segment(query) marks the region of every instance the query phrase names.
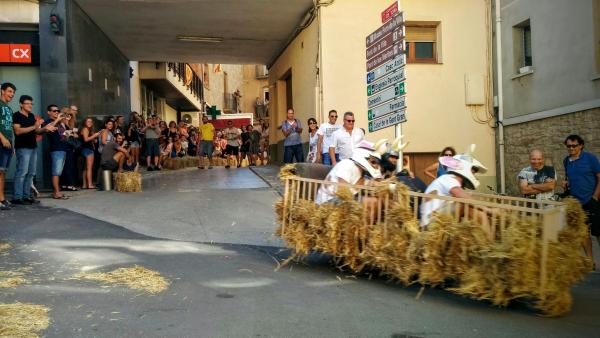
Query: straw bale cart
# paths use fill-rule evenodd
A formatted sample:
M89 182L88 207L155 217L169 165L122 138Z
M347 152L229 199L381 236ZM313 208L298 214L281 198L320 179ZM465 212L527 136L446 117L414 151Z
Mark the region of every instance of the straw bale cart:
M580 205L574 199L563 202L530 200L521 198L473 193L473 199L464 199L412 192L399 182L387 182L366 186L357 186L323 181L329 168L321 165L302 164L283 168L279 175L284 185L284 196L275 206L280 227L277 232L295 252L290 259L317 251L333 255L338 265L359 272L367 266L405 285L416 283L424 285L444 287L451 291L477 299L486 300L498 306L507 306L511 301L519 299L527 301L544 315L557 316L569 311L572 303L570 287L582 279L591 268L591 262L581 254L581 243L587 232L585 217ZM444 206L436 212L424 231L419 225L419 204L430 199L440 199ZM316 192L324 184L337 186L337 202L315 205Z

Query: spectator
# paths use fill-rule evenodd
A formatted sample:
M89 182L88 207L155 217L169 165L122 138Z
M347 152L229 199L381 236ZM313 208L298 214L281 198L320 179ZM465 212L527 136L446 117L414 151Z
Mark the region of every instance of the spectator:
M103 150L101 158L101 168L104 170L108 170L113 171L117 170L121 173L123 165L125 158L130 157L128 150L122 146L124 139L123 134L116 134L115 138L106 144Z
M227 158L227 163L225 168L230 168L230 159L235 158L239 155L239 142L241 134L240 130L233 126L233 123L230 119L227 123L227 128L223 130L223 134L225 139L227 143L224 153ZM240 165L238 162L238 168Z
M544 161L544 156L542 150L534 149L529 153L530 166L522 169L518 175L519 190L524 197L539 200L549 200L553 198L554 194L554 190L556 183L556 176L554 168L551 166L545 166Z
M269 122L265 120L266 121L262 121L260 133L261 131L261 153L262 157L261 160L263 161L268 160L269 156L270 147L269 134Z
M52 197L55 199L67 199L69 198L60 192L59 180L64 167L68 145L65 134L66 128L64 122L66 116L62 114L59 114L58 106L52 104L47 107L47 113L49 117L44 123L43 127L50 125L57 128L53 132L48 131L47 133L49 144L49 148L51 160L51 177L53 189Z
M189 141L188 139L187 155L193 157L198 155L198 149L200 141L199 135L195 129L191 129L190 132Z
M183 147L182 142L179 136L180 135L175 135L173 143L172 153L171 157L175 158L176 157L184 157L186 154L185 150Z
M438 161L428 166L424 171L425 175L434 179L443 175L447 172L447 167L441 164L438 159ZM456 155L456 152L454 148L449 146L443 149L439 156L441 157L448 156L452 157Z
M173 147L173 143L172 138L161 138L160 151L160 158L159 163L163 163L165 159L170 158Z
M294 159L298 162L302 162L304 160L303 155L303 151L301 141L301 134L303 129L301 125L300 121L294 118L294 109L290 108L287 111L287 119L281 123L281 129L285 137L284 144L284 163L293 163Z
M180 121L178 127L178 133L180 136L180 138L183 142L183 139L184 137L186 141L189 137L189 131L188 127L184 121Z
M584 140L578 135L569 135L565 140L564 144L567 148L568 156L564 158L563 163L565 169L566 177L563 187L571 195L577 199L582 205L587 215L587 222L590 228L591 235L595 237L600 245L600 163L597 157L589 152L583 151L584 147ZM591 237L587 236L583 244L585 254L593 261Z
M360 129L355 127L355 120L353 112L345 112L344 117L343 126L334 132L332 136L332 141L329 147L329 155L334 166L337 163L336 154L340 160L350 158L357 144L359 144L364 138L364 134Z
M13 114L13 127L15 136L14 147L16 150L16 157L17 161L14 185L14 196L11 204L33 204L40 203L31 194L33 182L33 178L36 172L37 156L37 147L36 134L42 134L45 130L54 131L53 125L40 128L43 121L37 120L32 112L33 104L31 95L22 95L19 100L20 106L20 110Z
M75 186L77 181L76 154L80 149L77 148L80 146L78 131L74 117L70 112L71 111L69 107L65 107L61 109L61 114L65 116L64 124L65 126L65 135L68 146L66 153L65 162L62 174L60 178L61 188L62 191L75 191L79 190Z
M177 125L174 120L169 122L169 126L168 128L165 136L175 138L176 135L178 135L178 130Z
M97 138L100 136L101 132L94 132L94 122L92 118L89 117L84 120L80 133L82 143L82 147L81 152L84 159L83 183L82 188L85 189L97 189L93 184L93 180L92 175L94 163L95 155L95 151L97 142Z
M127 131L126 139L128 143L130 155L133 157L136 163L139 161L139 154L141 143L141 136L139 126L139 121L135 121L135 115L133 120L130 120L129 125Z
M8 170L13 153L13 111L8 105L14 96L16 89L15 85L11 83L5 82L0 87L0 139L1 143L0 148L0 210L8 210L11 205L6 199L4 194L5 176Z
M321 163L328 165L332 164L331 158L329 154L329 148L333 140L333 133L342 127L336 123L338 116L337 110L330 110L328 116L329 121L322 124L319 128L317 132L318 136L317 149L317 158L316 162ZM339 154L335 152L336 161L339 161Z
M113 134L125 134L126 130L125 129L125 120L123 116L121 115L117 115L114 119L114 129Z
M251 144L250 145L250 165L252 166L256 165L256 160L260 157L262 161L262 157L260 149L260 143L261 137L260 133L256 130L254 130L253 125L248 125L247 129L250 135Z
M104 122L104 129L101 131L98 142L98 150L100 154L102 154L104 146L109 142L113 140L114 136L113 132L114 126L114 121L111 117L107 117Z
M159 124L160 131L159 135L166 137L167 137L169 130L169 129L165 121L159 121L158 126Z
M161 163L159 160L159 156L161 155L159 147L159 135L161 135L160 127L158 125L156 117L152 116L148 121L146 125L143 130L145 134L146 144L146 156L147 170L150 171L157 170L161 170ZM154 168L152 165L154 162Z
M312 118L308 118L309 136L309 149L306 162L312 163L316 163L318 158L318 144L319 136L317 132L319 128L316 119Z
M241 141L240 150L240 154L238 158L238 168L241 164L243 159L249 154L250 150L251 143L250 134L248 131L247 126L242 126Z
M213 142L219 142L215 138L215 129L213 124L209 121L207 116L203 114L202 120L202 124L200 127L200 136L201 144L200 142L199 161L198 169L204 169L203 160L204 156L208 157L209 163L208 169L212 169L213 163L212 156L213 158Z

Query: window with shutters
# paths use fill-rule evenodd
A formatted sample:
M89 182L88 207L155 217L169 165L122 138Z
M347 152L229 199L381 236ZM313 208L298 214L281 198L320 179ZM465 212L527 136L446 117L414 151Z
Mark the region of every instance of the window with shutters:
M438 37L437 39L439 22L407 22L405 29L406 37L406 46L407 63L438 63L437 53L438 47Z

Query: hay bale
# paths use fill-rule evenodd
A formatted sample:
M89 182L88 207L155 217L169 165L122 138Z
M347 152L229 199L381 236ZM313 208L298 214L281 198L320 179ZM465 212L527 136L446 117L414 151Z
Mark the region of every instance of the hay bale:
M165 158L163 162L163 167L164 169L173 170L175 169L175 159L170 157L166 158Z
M120 192L142 192L142 181L141 174L136 172L122 172L120 173L114 173L115 191Z
M72 279L83 279L99 281L104 283L122 285L138 290L142 290L152 294L160 293L168 288L170 284L168 280L161 276L159 272L147 269L141 266L135 265L136 266L125 268L120 268L110 272L104 273L90 273L86 272L77 274Z
M49 308L40 305L16 302L11 304L0 304L0 337L38 337L39 333L48 328L50 320L48 316Z

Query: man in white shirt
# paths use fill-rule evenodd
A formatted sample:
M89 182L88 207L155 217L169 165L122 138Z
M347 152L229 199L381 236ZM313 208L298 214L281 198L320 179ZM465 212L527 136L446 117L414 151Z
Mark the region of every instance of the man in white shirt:
M355 118L353 112L345 112L344 117L343 126L332 134L333 139L331 144L329 147L329 154L331 158L332 165L337 165L336 154L339 154L339 159L341 160L350 158L355 148L364 138L364 134L362 130L358 128L355 128Z
M328 117L329 121L325 123L321 124L317 132L318 137L317 146L317 163L322 163L326 165L331 165L332 161L329 152L329 148L332 143L333 139L333 133L342 127L336 123L338 116L337 110L330 110ZM336 153L336 160L339 161L338 155Z
M381 145L385 143L385 139L373 145L365 141L361 146L356 148L350 159L340 160L327 175L324 182L345 183L356 185L363 185L366 177L370 179L378 179L383 178L380 171L381 151ZM337 185L324 183L319 189L315 201L316 204L321 204L327 202L331 202L335 203L337 189ZM351 189L352 194L357 194L359 190Z

